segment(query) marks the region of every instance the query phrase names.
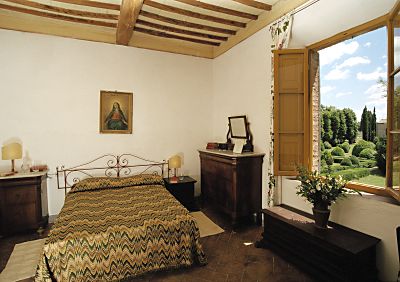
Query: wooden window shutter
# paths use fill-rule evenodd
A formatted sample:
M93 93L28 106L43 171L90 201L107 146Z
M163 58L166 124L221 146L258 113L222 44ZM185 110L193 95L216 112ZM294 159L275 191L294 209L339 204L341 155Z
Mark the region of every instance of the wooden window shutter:
M304 166L311 169L311 136L310 132L311 120L311 107L308 88L308 51L305 49L299 49L293 50L288 49L274 51L274 174L291 176L297 174L296 166Z

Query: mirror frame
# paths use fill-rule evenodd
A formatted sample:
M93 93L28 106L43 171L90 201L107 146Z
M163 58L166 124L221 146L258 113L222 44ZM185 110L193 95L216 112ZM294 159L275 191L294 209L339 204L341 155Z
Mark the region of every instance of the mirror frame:
M242 116L234 116L228 117L229 121L229 125L230 133L232 138L244 139L248 139L249 137L248 125L247 121L247 117L244 115L240 115ZM246 136L235 136L233 133L232 129L232 125L231 120L234 119L243 119L245 128Z

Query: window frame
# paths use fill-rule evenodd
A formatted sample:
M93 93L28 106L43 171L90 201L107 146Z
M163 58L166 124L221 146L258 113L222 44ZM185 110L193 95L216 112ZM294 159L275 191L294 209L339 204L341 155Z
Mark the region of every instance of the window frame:
M393 115L392 114L392 106L391 102L393 98L393 78L394 74L393 65L394 48L393 47L393 22L395 18L400 10L400 0L398 0L392 10L387 14L360 25L313 44L306 47L309 51L318 51L336 44L356 36L370 32L379 28L386 27L387 29L388 43L388 74L387 79L388 83L387 92L387 127L387 131L390 132ZM391 196L400 202L400 195L399 191L392 188L392 166L391 162L392 140L389 133L387 133L386 172L386 187L381 187L354 182L350 182L347 184L347 188L383 196ZM311 98L312 93L309 93L311 101ZM312 119L311 124L310 128L312 128Z

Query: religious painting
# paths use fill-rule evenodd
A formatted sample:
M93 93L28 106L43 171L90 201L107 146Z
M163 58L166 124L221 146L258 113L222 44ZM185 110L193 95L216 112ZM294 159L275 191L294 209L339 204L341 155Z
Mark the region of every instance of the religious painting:
M132 111L133 107L133 93L129 93L113 91L100 91L100 122L99 127L101 133L132 134L132 123L133 115Z

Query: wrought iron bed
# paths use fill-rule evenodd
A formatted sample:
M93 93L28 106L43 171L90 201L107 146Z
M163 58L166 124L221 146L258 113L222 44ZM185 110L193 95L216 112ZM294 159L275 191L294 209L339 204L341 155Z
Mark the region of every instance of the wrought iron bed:
M67 168L63 165L56 168L57 182L57 189L64 189L66 196L67 190L84 178L91 177L105 176L108 177L126 177L146 173L164 176L164 170L166 165L168 169L168 163L164 160L160 162L149 160L133 154L126 153L119 155L105 154L85 163Z

